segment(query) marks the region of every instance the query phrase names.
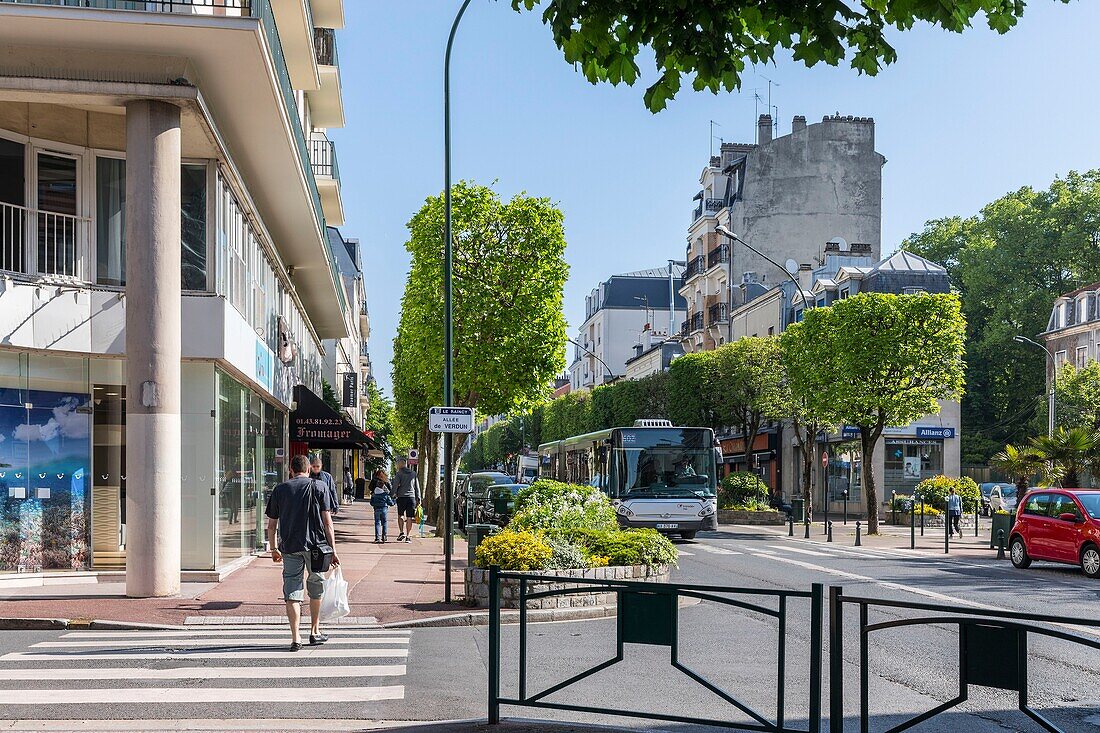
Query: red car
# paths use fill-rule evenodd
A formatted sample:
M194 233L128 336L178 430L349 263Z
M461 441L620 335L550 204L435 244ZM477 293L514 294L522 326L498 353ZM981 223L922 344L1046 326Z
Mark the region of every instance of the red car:
M1029 491L1023 500L1010 536L1010 554L1013 565L1018 568L1028 568L1033 560L1043 560L1080 565L1085 575L1091 578L1100 578L1100 489L1046 489Z

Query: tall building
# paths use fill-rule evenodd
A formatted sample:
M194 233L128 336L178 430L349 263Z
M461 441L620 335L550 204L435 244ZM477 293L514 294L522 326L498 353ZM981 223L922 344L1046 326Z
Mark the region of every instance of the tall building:
M171 2L0 0L0 537L0 572L126 568L128 595L151 596L177 594L182 571L225 573L263 545L264 495L284 474L291 444L310 447L318 439L364 441L351 424L295 420L320 392L326 340L348 340L356 323L327 229L344 223L339 170L327 129L344 125L335 31L343 26L343 0L175 0Z
M569 368L571 390L590 389L625 375L627 361L636 355L634 347L643 337L668 338L684 315L684 300L678 293L682 285L683 266L663 267L614 275L586 295L586 319L580 328L574 344L574 359Z
M772 117L760 115L756 144L723 143L718 156L712 156L698 179L700 185L687 237L686 268L682 293L688 304L688 317L681 325L681 335L686 351L709 350L731 340L730 310L745 302L745 289L766 289L787 279L787 274L739 243L732 244L714 229L720 223L796 275L819 265L824 243L835 242L876 260L880 257L881 169L886 159L875 151L874 122L868 118L831 116L808 126L803 116L794 117L791 134L772 139Z

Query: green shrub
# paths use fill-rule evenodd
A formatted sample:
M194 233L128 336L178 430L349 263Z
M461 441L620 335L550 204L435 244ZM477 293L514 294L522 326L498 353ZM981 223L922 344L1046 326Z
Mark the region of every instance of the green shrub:
M678 565L678 553L671 541L653 529L639 529L604 531L578 529L568 533L567 538L581 547L589 559L592 566L598 566L604 564L614 566L639 565ZM598 559L606 562L597 563Z
M547 569L553 557L553 549L542 537L532 532L506 529L485 539L477 547L475 555L476 566L483 568L498 565L502 570L522 571Z
M567 484L540 478L531 486L521 491L516 497L516 513L509 524L510 528L517 530L548 531L565 531L575 529L610 530L617 528L614 509L609 499L596 487Z
M551 549L552 555L546 569L556 570L595 567L591 558L587 556L581 547L560 536L544 536L544 540Z
M968 477L956 478L940 475L921 481L916 488L915 493L918 503L923 496L925 503L941 511L945 511L947 498L952 487L962 499L963 511L967 513L974 512L980 500L980 492L976 483Z
M769 487L756 474L745 472L734 472L722 479L718 491L719 507L723 509L730 509L765 510L769 509Z

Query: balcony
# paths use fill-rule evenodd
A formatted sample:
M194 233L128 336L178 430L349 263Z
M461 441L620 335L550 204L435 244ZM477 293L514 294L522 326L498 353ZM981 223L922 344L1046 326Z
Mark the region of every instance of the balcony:
M727 303L715 303L710 306L708 310L708 325L713 326L720 324L728 323L729 319L729 307Z
M36 210L13 204L0 202L0 270L40 276L61 281L82 281L86 280L85 261L91 219L84 217L45 210Z
M730 259L730 250L728 246L724 244L710 250L707 257L708 270L722 264L729 263Z
M318 128L341 128L345 125L338 54L335 31L329 28L314 28L314 45L318 66L320 85L318 89L307 92L313 121Z
M705 326L704 319L704 314L700 311L689 316L688 320L683 322L680 335L685 336L703 330Z
M701 254L688 261L684 275L684 282L702 274L705 270L705 259Z
M725 199L717 198L708 198L700 200L694 211L692 221L696 221L704 215L713 216L725 206Z
M335 226L343 226L345 219L342 203L340 173L334 142L322 137L309 140L309 149L311 166L319 191L323 211L328 224Z

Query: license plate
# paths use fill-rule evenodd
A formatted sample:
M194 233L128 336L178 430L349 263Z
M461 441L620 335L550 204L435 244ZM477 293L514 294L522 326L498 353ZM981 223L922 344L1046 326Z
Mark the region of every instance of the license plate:
M677 529L679 525L675 523L665 523L661 524L657 524L655 529Z

